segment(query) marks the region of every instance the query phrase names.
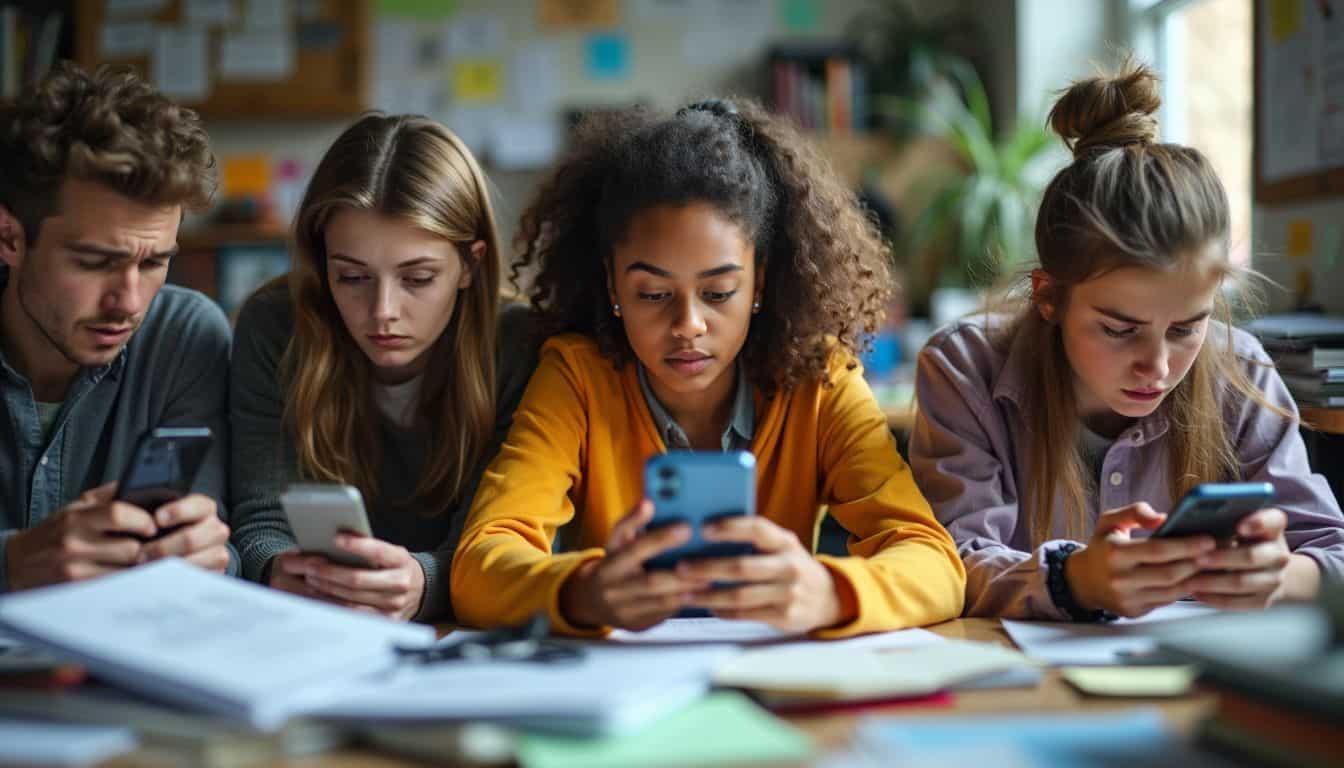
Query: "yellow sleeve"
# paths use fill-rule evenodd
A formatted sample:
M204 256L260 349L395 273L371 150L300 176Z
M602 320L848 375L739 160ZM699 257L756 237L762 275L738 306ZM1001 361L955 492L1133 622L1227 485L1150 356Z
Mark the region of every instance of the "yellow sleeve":
M850 533L848 557L817 556L832 571L843 599L853 599L856 609L852 622L816 632L818 637L838 637L927 625L958 617L963 609L966 579L964 566L949 533L938 523L898 451L881 409L858 368L848 371L839 365L832 369L833 389L823 391L819 419L819 458L823 474L823 495L831 514Z
M580 480L580 464L587 428L587 395L582 379L558 347L547 344L514 416L508 437L482 477L452 564L451 591L456 619L465 626L486 627L520 624L539 611L547 612L553 629L578 635L585 631L567 624L559 609L559 589L572 572L586 560L600 558L604 551L596 549L553 555L550 547L558 528L574 518L574 506L569 494Z

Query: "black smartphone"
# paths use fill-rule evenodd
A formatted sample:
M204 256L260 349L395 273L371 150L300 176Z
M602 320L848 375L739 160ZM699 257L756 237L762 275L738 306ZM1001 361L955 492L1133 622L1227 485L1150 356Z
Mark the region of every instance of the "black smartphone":
M1162 524L1150 535L1154 538L1210 535L1219 540L1230 539L1235 535L1236 527L1242 518L1269 505L1274 498L1274 488L1269 482L1256 483L1214 483L1198 485L1190 490Z
M187 495L191 490L198 472L213 442L213 435L207 427L159 427L140 436L130 461L126 466L119 480L115 498L153 513L158 507ZM164 535L170 531L161 530L156 537Z

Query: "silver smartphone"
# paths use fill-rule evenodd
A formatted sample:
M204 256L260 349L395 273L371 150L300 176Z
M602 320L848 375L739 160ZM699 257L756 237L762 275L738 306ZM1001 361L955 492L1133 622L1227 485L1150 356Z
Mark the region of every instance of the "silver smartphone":
M335 537L340 532L345 531L368 536L372 535L362 498L358 489L352 486L336 484L307 483L290 485L280 497L293 534L302 552L320 554L339 564L357 567L372 567L372 563L335 546Z

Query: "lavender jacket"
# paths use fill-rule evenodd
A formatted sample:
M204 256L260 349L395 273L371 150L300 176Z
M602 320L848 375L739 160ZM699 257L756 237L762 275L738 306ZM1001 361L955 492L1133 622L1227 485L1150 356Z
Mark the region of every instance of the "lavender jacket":
M1052 602L1046 583L1046 552L1063 543L1064 521L1056 520L1053 539L1032 550L1026 521L1020 518L1029 425L1024 418L1025 394L1036 375L1034 353L1018 338L1003 354L990 341L1010 322L1006 316L980 314L956 322L936 332L919 355L916 385L918 412L908 456L917 484L956 543L968 572L966 616L1068 619ZM1223 405L1244 481L1270 481L1276 489L1275 505L1288 515L1286 541L1292 551L1315 559L1326 579L1344 579L1344 516L1325 479L1311 471L1298 427L1250 400ZM1169 422L1160 410L1128 427L1106 453L1088 519L1094 523L1099 512L1145 501L1162 514L1170 510L1166 456ZM1259 342L1243 330L1233 329L1234 350L1246 363L1247 374L1270 402L1296 413L1296 406L1275 368L1250 361L1270 362ZM1211 326L1209 344L1225 337L1226 326Z

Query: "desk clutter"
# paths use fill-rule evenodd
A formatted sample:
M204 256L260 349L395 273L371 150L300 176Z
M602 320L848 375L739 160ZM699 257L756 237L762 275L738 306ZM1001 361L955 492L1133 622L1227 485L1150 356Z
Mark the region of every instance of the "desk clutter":
M1344 408L1344 317L1299 313L1258 318L1247 325L1248 329L1258 337L1271 357L1294 398L1303 407Z
M1019 650L915 629L826 642L773 634L749 623L675 619L650 638L602 643L546 636L542 619L505 632L454 631L436 643L432 627L402 624L329 607L167 560L100 579L0 597L0 659L19 659L23 688L0 665L0 763L84 765L133 750L184 764L247 765L353 746L468 765L576 766L753 764L968 764L973 760L998 765L1100 765L1124 756L1182 755L1192 765L1220 765L1200 744L1227 744L1229 732L1265 753L1284 748L1271 727L1242 728L1249 712L1277 703L1291 708L1300 727L1319 721L1322 743L1341 755L1337 724L1344 715L1340 638L1344 636L1342 606L1293 606L1255 614L1228 614L1181 602L1140 619L1097 625L1004 621ZM1035 689L1053 665L1085 695L1121 698L1182 695L1194 677L1237 695L1198 728L1200 742L1176 731L1155 711L1131 705L1117 712L1005 717L949 711L960 697L1003 685ZM832 715L864 712L850 743L837 751L800 727L802 714ZM55 668L83 667L92 681L71 680L33 688L36 658ZM1292 753L1308 764L1320 755L1308 748Z

